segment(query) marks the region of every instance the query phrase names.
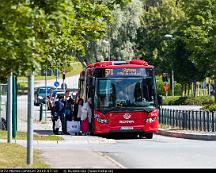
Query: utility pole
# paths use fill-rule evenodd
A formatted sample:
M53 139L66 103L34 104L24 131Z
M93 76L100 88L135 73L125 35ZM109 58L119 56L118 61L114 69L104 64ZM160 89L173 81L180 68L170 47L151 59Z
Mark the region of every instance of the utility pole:
M12 141L12 82L13 84L12 79L12 72L11 72L9 77L8 78L8 89L7 93L8 91L7 97L8 95L7 102L7 122L8 138L8 143L11 143Z
M17 78L14 74L12 77L12 91L13 89L12 95L13 93L12 98L13 98L12 101L13 99L12 104L12 136L15 140L16 139L17 123Z
M171 72L172 82L172 96L174 96L174 73L173 68Z
M172 92L172 96L174 96L174 74L173 65L174 67L173 61L169 64L171 64L171 86L172 84L171 88ZM176 38L172 37L174 36L170 34L163 35L165 36L163 37L168 38L172 40Z
M63 85L63 89L65 92L66 87L65 89L65 71L62 72Z
M45 121L46 123L47 113L47 60L45 66L46 66L45 73Z
M34 74L31 70L28 75L28 106L27 123L27 163L28 165L32 165L33 161L33 127L34 107ZM31 25L32 33L32 47L35 47L35 43L34 28L34 20ZM29 4L32 5L30 4L34 5L34 1L30 0L28 0ZM35 17L35 9L31 9L34 10L32 14L33 16L33 21ZM32 48L32 57L34 57L34 53Z
M27 122L28 120L27 133L27 164L30 165L33 163L33 143L32 145L33 141L33 125L32 127L33 122L34 110L33 108L34 104L33 106L34 89L34 74L31 72L28 77L28 86L29 84L28 89L28 118Z

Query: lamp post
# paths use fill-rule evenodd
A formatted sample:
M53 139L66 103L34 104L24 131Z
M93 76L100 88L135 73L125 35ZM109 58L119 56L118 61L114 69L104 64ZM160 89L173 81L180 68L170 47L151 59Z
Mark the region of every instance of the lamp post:
M110 42L106 40L102 40L102 43L108 45L108 60L110 61L111 60L110 53Z
M173 97L174 95L174 74L173 65L173 61L171 64L171 81L172 79L171 83L172 87L171 85L172 95ZM173 35L169 34L165 34L167 35L164 35L164 37L170 39L174 39Z

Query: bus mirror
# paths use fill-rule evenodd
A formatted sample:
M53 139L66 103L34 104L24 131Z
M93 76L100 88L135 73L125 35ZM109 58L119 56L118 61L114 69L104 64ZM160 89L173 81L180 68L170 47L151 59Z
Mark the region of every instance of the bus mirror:
M162 95L157 95L158 105L162 105L163 99Z

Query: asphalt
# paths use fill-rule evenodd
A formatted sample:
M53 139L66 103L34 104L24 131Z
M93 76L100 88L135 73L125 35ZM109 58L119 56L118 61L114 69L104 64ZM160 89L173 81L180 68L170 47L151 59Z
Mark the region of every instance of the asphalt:
M107 155L96 151L81 147L82 148L72 148L77 145L87 144L105 145L115 144L117 142L113 139L108 139L97 136L85 136L65 135L61 135L65 140L53 141L41 141L33 140L33 148L41 150L41 156L43 161L51 167L49 168L70 168L77 169L75 168L88 169L102 168L107 169L123 169L126 168L111 158ZM199 132L186 130L172 129L159 129L157 134L160 135L172 137L189 139L198 140L205 140L209 141L216 140L216 133L210 132ZM48 117L47 122L42 122L34 121L34 133L45 135L52 135L52 123ZM12 141L26 147L27 145L27 140L16 140ZM8 142L5 140L0 140L0 142ZM23 121L22 123L26 125Z

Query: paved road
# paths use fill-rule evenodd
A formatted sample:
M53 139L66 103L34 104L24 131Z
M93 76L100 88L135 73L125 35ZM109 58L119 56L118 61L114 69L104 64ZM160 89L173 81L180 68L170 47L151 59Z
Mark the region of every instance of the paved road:
M108 138L81 136L67 136L68 139L64 142L51 142L47 143L41 142L35 142L33 147L41 150L43 158L52 168L216 168L215 156L216 154L216 141L202 141L185 139L166 137L155 134L153 139L126 138L126 137L108 139Z
M65 82L66 83L68 88L78 88L78 81L79 75L77 75L70 77L66 77ZM40 80L42 81L36 81L35 83L35 87L41 86L45 86L45 80ZM54 86L54 81L55 83L56 79L51 79L53 80L47 80L47 85L50 86ZM60 86L63 81L61 78L60 78L59 77L58 81L60 84Z
M215 156L216 152L216 142L204 141L189 140L185 139L174 138L159 136L155 135L154 139L150 140L144 139L122 140L118 140L116 144L111 147L104 149L106 148L98 147L97 150L106 153L122 165L128 168L216 168Z

